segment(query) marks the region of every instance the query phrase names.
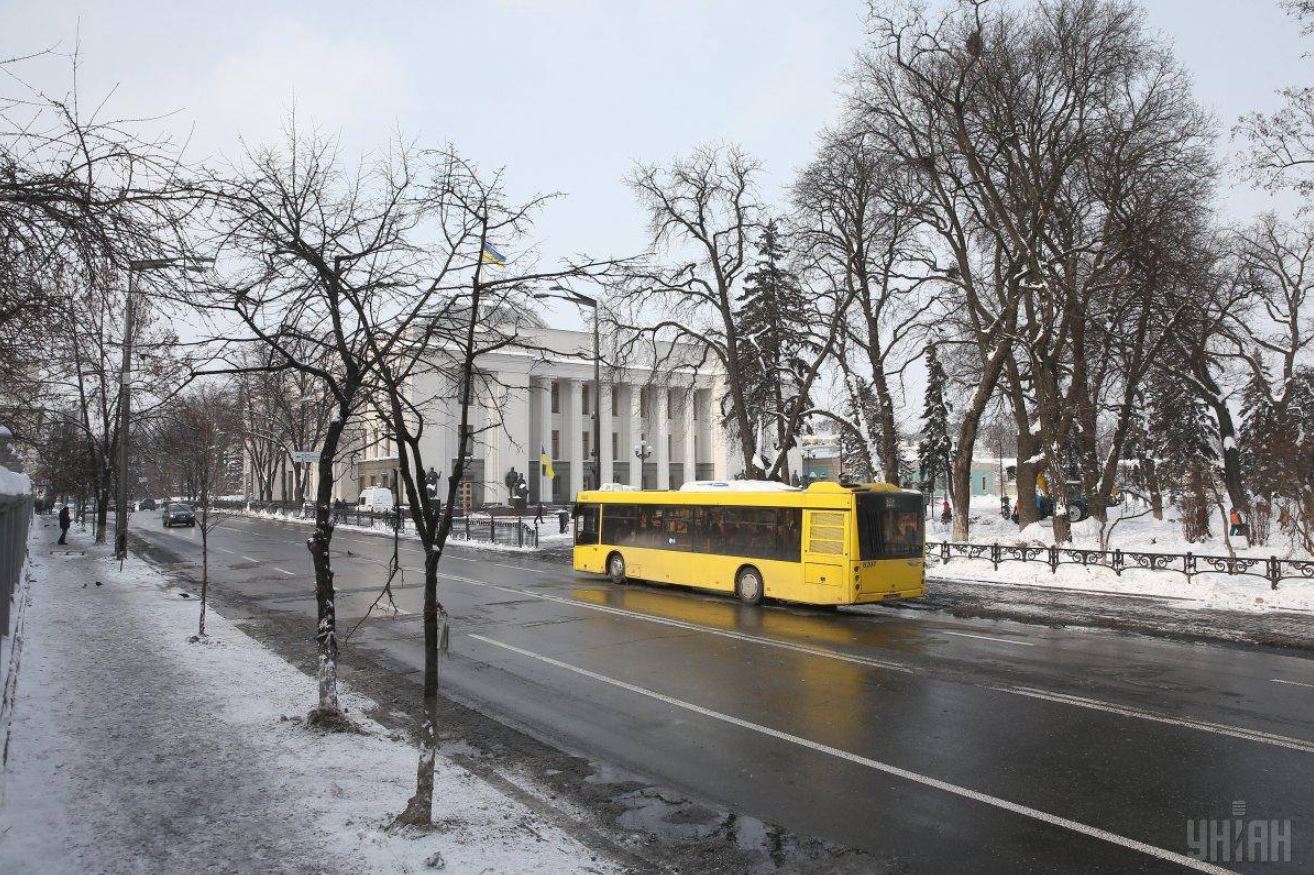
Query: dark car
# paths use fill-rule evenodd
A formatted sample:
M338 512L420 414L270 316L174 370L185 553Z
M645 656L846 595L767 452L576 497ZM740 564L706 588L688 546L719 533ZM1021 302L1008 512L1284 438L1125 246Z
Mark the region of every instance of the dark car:
M177 525L185 525L191 527L196 526L196 520L193 510L189 505L181 503L170 503L165 506L163 513L163 523L165 527L171 527Z
M148 498L141 499L138 506L139 510L156 510L158 505L154 499Z

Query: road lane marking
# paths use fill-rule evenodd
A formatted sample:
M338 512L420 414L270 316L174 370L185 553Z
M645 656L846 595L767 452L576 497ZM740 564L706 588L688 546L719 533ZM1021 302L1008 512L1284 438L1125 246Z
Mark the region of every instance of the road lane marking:
M569 599L521 590L511 587L449 575L439 574L443 578L477 586L499 590L509 593L570 606L586 608L600 612L644 620L650 622L691 631L701 632L802 653L911 674L915 671L906 666L873 658L854 656L831 650L758 637L746 634L673 619L656 617L617 608L574 601Z
M969 633L940 630L944 634L959 637L971 638L1021 646L1034 646L1034 642L1027 642L1016 640Z
M996 686L990 688L1002 692L1137 718L1267 744L1308 753L1314 753L1314 742L1261 731L1203 721L1165 716L1130 707L1072 695L1016 686Z
M533 573L545 574L551 572L509 564L496 562L491 562L488 564L520 571L527 571Z
M1145 720L1314 754L1314 742L1245 728L1180 717L1171 717L1099 700L1019 686L984 684L942 679L931 672L898 663L847 654L830 649L790 643L678 620L653 616L615 607L598 605L447 574L439 573L442 578L472 585L557 603L679 628L721 636L805 654L942 680L952 683L965 683L998 692L1102 711L1126 717Z
M1281 679L1271 679L1271 682L1282 684L1291 685L1310 688L1314 688L1314 684L1293 681Z
M636 694L716 720L857 764L868 768L1093 838L1197 871L1212 873L1230 873L1234 871L1216 865L1079 822L873 759L685 701L477 634L468 637Z
M291 576L296 576L295 572L288 571L284 569L275 567L274 570L278 571L284 574Z
M711 634L790 651L909 674L936 677L934 673L893 662L866 657L854 656L830 649L790 643L683 621L659 617L615 607L599 605L440 572L440 578L483 588L490 588L513 594L672 627ZM1163 715L1109 702L1032 688L968 682L972 685L1004 693L1045 700L1052 703L1092 709L1128 717L1307 752L1314 752L1314 742L1238 727ZM983 638L1007 643L1035 646L1031 643L965 633L945 632L952 635ZM1302 686L1314 686L1295 682L1272 679L1276 682ZM463 557L444 556L463 561L480 561ZM421 569L406 569L420 574Z
M244 555L243 554L240 558L247 561L254 563L258 563L260 560Z
M211 548L224 553L231 554L235 554L235 551L223 547L217 546L213 546L215 547Z

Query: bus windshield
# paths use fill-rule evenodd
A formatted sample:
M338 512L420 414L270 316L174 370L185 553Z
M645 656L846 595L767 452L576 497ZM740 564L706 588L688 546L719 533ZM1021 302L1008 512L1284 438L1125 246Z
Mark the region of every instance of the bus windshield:
M923 550L923 503L920 495L897 495L861 494L857 497L857 520L861 560L885 558L906 558L921 557Z
M599 515L600 507L596 504L576 504L575 509L575 543L580 545L595 544L599 543Z

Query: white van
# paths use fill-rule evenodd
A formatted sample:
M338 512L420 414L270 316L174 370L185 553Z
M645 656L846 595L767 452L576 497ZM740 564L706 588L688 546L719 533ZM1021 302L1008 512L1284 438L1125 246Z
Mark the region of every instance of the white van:
M362 489L358 501L358 509L362 510L383 511L391 510L394 505L392 491L386 487L376 486Z

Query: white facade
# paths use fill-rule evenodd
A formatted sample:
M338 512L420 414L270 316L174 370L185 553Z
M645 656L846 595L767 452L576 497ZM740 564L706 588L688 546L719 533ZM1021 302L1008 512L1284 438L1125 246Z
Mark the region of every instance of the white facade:
M647 489L675 488L694 479L725 479L733 476L743 467L728 449L718 413L724 384L719 374L696 364L692 349L659 344L645 353L627 350L627 364L602 366L600 393L594 391L593 333L536 327L520 330L520 344L481 357L476 364L479 374L470 414L472 446L458 497L471 505L512 503L506 478L512 471L524 477L530 503L569 503L580 490L603 483L619 483ZM456 390L437 374L416 376L411 395L425 421L421 450L426 464L437 471L444 496L455 463L460 406ZM397 464L396 447L376 421L364 415L353 430L357 440L343 458L356 454L355 464L344 464L334 493L350 503L365 486L390 484ZM555 478L545 477L539 458L545 450L552 460ZM600 446L594 447L594 405L600 405ZM604 360L613 361L619 356L604 349Z

